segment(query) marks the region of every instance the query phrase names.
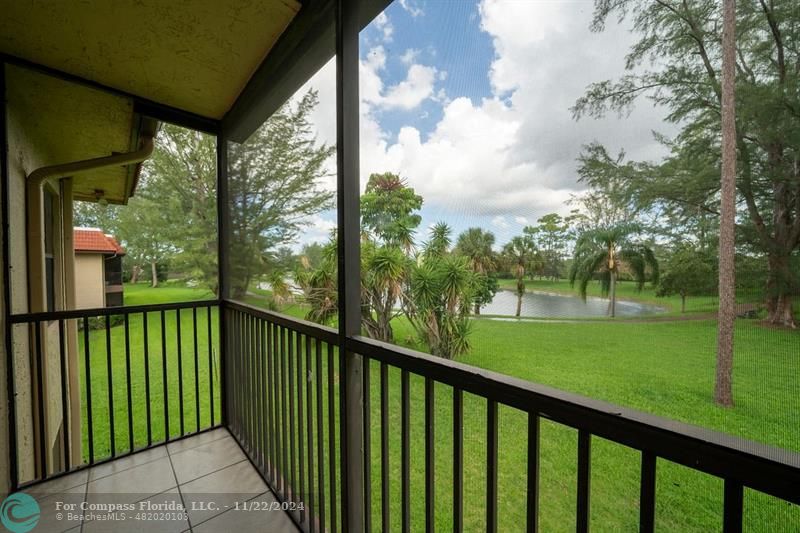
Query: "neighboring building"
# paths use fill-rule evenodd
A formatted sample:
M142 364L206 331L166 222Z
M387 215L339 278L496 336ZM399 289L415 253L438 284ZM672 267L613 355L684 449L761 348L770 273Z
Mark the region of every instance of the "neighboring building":
M125 251L111 235L104 234L102 230L95 228L74 228L75 270L75 289L76 295L75 308L80 309L119 306L123 305L122 261Z

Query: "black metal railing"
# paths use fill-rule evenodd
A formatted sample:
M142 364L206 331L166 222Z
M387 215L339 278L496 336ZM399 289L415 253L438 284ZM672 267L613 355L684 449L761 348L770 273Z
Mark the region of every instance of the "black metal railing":
M348 531L343 523L341 478L341 410L338 377L342 363L337 348L338 338L335 330L260 310L244 304L226 301L224 305L226 330L226 403L231 433L297 524L307 531Z
M721 494L705 501L720 518L723 531L742 530L745 489L761 492L787 504L800 505L800 454L677 422L365 338L355 337L345 340L346 351L363 356L363 494L344 496L363 499L365 530L434 530L437 522L455 530L473 529L537 531L540 525L540 455L552 427L569 428L575 452L572 497L575 529L588 532L597 491L590 482L601 456L592 457L594 446L618 446L637 456L636 467L639 530L653 532L656 522L657 484L669 484L669 469L686 467L715 483L721 482ZM342 478L347 465L341 452L344 432L341 398L345 360L339 355L337 331L244 305L225 301L230 371L226 398L233 433L281 501L305 507L292 515L304 531L343 531ZM498 474L517 480L512 494L498 492ZM505 455L510 447L523 450L522 461L509 465ZM522 514L511 522L506 516L518 503ZM514 417L523 421L509 429L502 422ZM481 517L465 521L465 509ZM786 524L759 524L772 531ZM446 445L436 439L447 434ZM480 463L477 483L475 461Z
M15 488L19 488L207 430L222 424L218 301L194 302L24 314L9 316L12 344L12 385L9 395L12 411L12 481Z

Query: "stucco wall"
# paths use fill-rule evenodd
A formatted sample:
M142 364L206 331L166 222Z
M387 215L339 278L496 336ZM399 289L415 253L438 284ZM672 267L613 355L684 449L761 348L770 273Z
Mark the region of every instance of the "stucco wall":
M35 118L24 114L14 106L13 94L14 72L19 68L6 66L6 83L9 96L7 108L9 214L9 274L12 314L29 312L28 273L26 227L26 177L35 169L55 162L44 144L32 136L33 128L28 127ZM12 347L14 363L14 373L19 481L23 482L35 478L35 443L31 356L33 328L26 325L16 325L12 331ZM45 387L49 394L46 399L48 438L46 445L48 450L48 462L53 466L54 458L51 452L55 441L57 430L61 423L60 390L60 376L57 323L51 323L44 326L42 332L42 342L45 350L44 373ZM58 182L53 182L54 187L58 190ZM64 285L57 283L57 290Z
M75 278L76 300L76 309L82 309L104 307L105 304L104 263L102 254L77 253L75 256Z

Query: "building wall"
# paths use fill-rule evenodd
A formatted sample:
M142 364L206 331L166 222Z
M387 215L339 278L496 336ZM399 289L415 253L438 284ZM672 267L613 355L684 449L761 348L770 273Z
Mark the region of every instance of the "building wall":
M76 309L84 309L104 307L105 301L104 263L102 254L80 253L75 254L75 275Z
M27 246L26 196L27 176L37 168L56 163L45 146L32 136L30 125L37 118L23 114L15 107L13 99L16 67L6 66L7 105L6 109L8 188L9 222L9 266L3 265L3 272L8 273L11 299L10 314L26 313L33 310L29 298L30 269ZM19 482L23 482L36 478L36 433L32 359L31 355L33 327L25 325L16 325L12 330L13 371L15 392ZM46 443L49 465L56 465L60 460L53 453L59 428L61 424L59 340L57 322L51 322L42 326L42 340L44 351L43 379L46 392L46 422L48 439ZM56 300L58 308L64 303L63 263L56 260ZM3 386L1 405L5 410L7 393L5 372L10 370L5 368L0 380ZM61 184L55 179L46 184L60 199ZM63 257L63 228L57 223L61 235L55 244ZM8 465L0 464L4 470L0 489L9 480ZM4 426L3 431L4 446L8 446L7 430ZM0 420L8 420L8 413L3 411ZM2 454L4 462L8 452Z

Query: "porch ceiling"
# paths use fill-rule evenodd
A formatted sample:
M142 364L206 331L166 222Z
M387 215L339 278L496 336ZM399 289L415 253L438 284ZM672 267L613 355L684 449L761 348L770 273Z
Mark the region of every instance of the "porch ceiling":
M219 120L231 106L251 76L301 7L297 0L197 0L178 2L164 2L160 0L142 0L126 2L109 2L105 0L85 0L81 2L64 2L56 0L1 0L2 12L0 19L0 52L78 76L154 101Z
M9 65L7 69L7 91L9 119L15 123L15 130L25 135L25 145L35 147L36 156L26 161L24 171L29 174L38 167L109 155L113 152L127 152L136 148L138 144L136 118L133 112L133 102L129 99L65 81L23 68ZM125 203L133 189L136 169L133 165L126 167L112 167L79 173L73 176L73 194L76 199L96 201L95 190L102 190L104 198L111 203Z

